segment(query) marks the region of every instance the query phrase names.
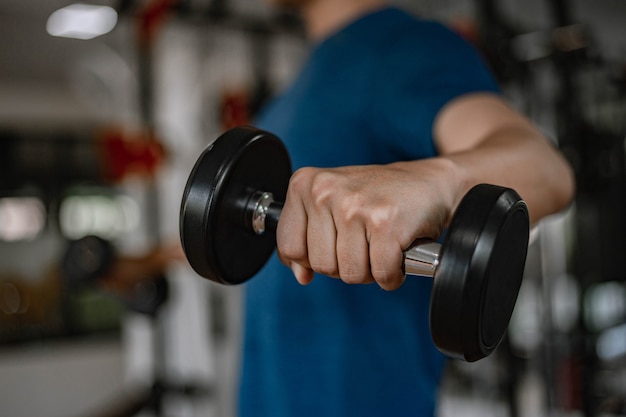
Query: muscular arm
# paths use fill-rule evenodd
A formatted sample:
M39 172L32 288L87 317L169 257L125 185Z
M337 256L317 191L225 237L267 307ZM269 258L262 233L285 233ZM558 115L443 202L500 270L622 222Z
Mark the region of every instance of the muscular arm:
M490 94L474 94L454 100L442 110L435 123L434 134L437 147L442 158L449 159L458 170L454 173L458 176L450 183L456 183L461 187L456 197L457 203L465 192L474 185L481 182L497 184L513 188L524 198L528 205L532 224L547 215L563 209L572 199L574 191L573 175L569 166L561 155L554 147L529 121L498 97Z
M377 282L382 288L391 290L399 287L405 278L402 272L402 252L417 238L437 239L463 196L473 185L484 182L515 188L528 203L532 222L564 208L572 198L574 187L572 174L566 162L554 148L529 122L494 95L474 94L454 100L441 110L434 125L435 140L440 157L385 165L352 166L329 169L304 168L293 175L277 232L277 246L282 262L291 267L299 282L305 284L313 279L313 271L340 278L349 283Z

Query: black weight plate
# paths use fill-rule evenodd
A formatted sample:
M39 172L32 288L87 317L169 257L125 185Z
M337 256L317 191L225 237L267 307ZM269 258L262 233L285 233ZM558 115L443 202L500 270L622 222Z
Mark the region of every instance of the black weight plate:
M132 291L125 301L126 307L135 312L151 316L155 316L159 312L161 307L165 304L169 297L169 285L165 276L161 275L149 278L139 281L133 286Z
M115 262L115 251L112 245L109 241L94 235L89 235L79 239L70 241L61 262L61 269L64 276L68 281L74 284L78 284L89 285L93 284L107 273Z
M440 263L435 275L430 306L430 317L431 335L438 349L449 356L472 362L487 356L496 348L506 331L517 297L521 283L527 254L529 231L529 220L527 206L514 190L493 185L481 184L471 189L461 202L452 220L441 249Z
M189 263L199 275L214 281L226 284L239 284L253 276L265 263L275 248L275 236L269 231L262 235L257 235L245 226L245 207L251 195L256 191L272 192L276 201L284 201L291 172L291 163L287 152L281 141L273 135L252 127L237 127L226 132L204 150L192 170L184 192L181 206L180 225L181 242Z

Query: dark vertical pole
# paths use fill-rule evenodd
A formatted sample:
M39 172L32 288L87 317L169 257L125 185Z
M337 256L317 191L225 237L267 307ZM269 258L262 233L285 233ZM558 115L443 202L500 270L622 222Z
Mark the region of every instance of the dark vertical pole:
M154 41L157 21L160 17L158 7L158 1L147 7L145 11L139 15L137 39L139 98L140 116L147 140L154 140L155 134L154 93L153 55ZM154 178L148 178L146 200L148 208L145 212L150 243L157 246L160 241L160 215L158 190Z
M584 241L590 237L584 230L585 221L594 218L593 223L597 222L598 211L594 207L603 199L599 194L600 190L594 184L594 175L589 169L587 160L597 153L596 146L591 142L596 140L596 129L590 128L583 114L583 108L576 84L576 74L582 62L580 56L569 51L560 50L557 45L553 54L553 62L559 83L559 92L557 103L557 126L561 147L566 149L571 155L578 155L579 166L575 166L579 188L576 199L578 204L576 247L579 253L585 253ZM583 318L583 296L593 282L589 282L589 271L585 270L587 266L581 267L575 263L573 267L581 288L581 296L579 302L581 312L578 319L577 332L574 338L574 353L582 359L581 372L577 375L581 381L577 381L581 388L581 405L584 416L591 417L595 416L594 380L596 376L598 363L595 353L595 337L585 324ZM549 0L554 26L561 30L574 24L569 0Z
M256 27L251 34L251 39L252 63L254 75L254 88L250 103L250 114L253 118L262 107L271 94L271 90L269 68L269 55L270 35L267 30L262 27Z
M572 140L577 136L576 133L580 131L580 125L581 119L578 114L580 107L579 98L576 93L573 69L575 63L572 60L572 55L555 47L553 55L553 60L560 84L558 97L557 108L559 112L558 123L559 136L563 145L569 145ZM567 0L549 0L549 4L553 15L554 27L559 28L563 28L571 25L572 21L568 3ZM571 144L576 146L579 144Z
M157 33L165 19L175 4L177 0L151 0L139 15L138 20L137 45L139 81L139 102L142 122L146 133L147 140L156 140L156 124L154 108L154 46ZM158 313L152 317L153 338L154 381L151 402L147 404L156 417L163 415L163 401L167 382L166 373L166 355L165 348L166 342L165 323ZM158 189L155 177L148 177L146 196L147 210L145 211L149 237L153 247L161 244L160 227L160 206Z

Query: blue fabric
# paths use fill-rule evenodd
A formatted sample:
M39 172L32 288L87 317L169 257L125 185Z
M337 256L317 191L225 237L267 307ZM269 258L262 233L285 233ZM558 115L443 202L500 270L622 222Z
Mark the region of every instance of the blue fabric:
M240 395L240 416L287 417L375 417L431 416L435 411L437 388L445 361L433 345L428 324L431 279L409 278L399 290L387 292L374 285L348 285L339 280L317 276L309 286L300 286L275 255L259 274L246 284L245 342ZM440 109L453 98L472 91L496 91L497 87L475 51L461 39L438 23L418 19L395 8L387 8L363 17L314 47L299 76L288 90L268 106L256 124L284 139L295 167L385 163L431 157L436 154L432 136L433 122Z

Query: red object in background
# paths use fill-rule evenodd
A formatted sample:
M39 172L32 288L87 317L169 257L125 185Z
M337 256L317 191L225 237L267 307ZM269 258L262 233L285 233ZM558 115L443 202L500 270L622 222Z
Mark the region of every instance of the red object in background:
M103 176L106 181L118 182L130 175L137 175L145 177L149 177L153 176L158 168L166 157L166 150L160 142L150 135L146 136L129 137L120 130L111 129L104 132L99 138L99 144L103 169Z
M223 129L227 130L238 126L245 125L250 123L250 104L249 95L243 88L238 90L228 90L222 93L220 104L220 123Z
M138 15L138 31L139 41L144 44L147 45L151 44L157 32L166 19L170 12L177 4L179 0L153 0L146 5L140 12Z

